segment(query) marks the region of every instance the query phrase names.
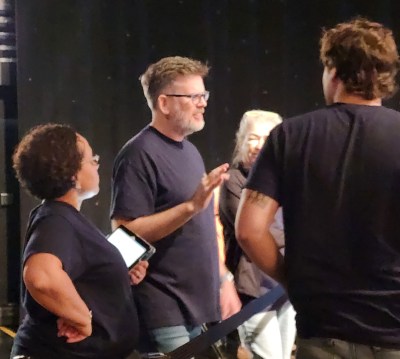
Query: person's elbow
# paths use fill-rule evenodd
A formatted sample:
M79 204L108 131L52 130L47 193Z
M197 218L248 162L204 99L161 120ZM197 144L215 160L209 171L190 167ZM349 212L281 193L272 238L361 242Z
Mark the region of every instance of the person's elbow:
M129 229L133 232L137 234L141 234L137 232L141 231L140 230L138 227L138 218L134 219L128 219L120 217L111 219L111 224L112 230L114 230L118 228L118 227L122 225Z
M112 230L114 230L118 228L121 225L127 226L128 225L130 221L122 218L112 218L111 220L111 224Z
M245 247L251 243L254 239L256 233L254 232L254 228L249 222L244 220L240 216L236 218L235 225L235 236L240 246Z

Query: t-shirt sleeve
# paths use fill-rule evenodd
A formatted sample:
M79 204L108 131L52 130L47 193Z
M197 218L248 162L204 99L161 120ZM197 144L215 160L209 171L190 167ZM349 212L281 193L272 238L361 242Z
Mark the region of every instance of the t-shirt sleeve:
M34 254L43 253L48 253L53 255L61 260L64 271L73 279L74 279L81 274L80 271L84 260L82 246L78 237L71 223L61 216L56 215L43 218L34 228L30 236L25 250L23 259L25 263L28 258Z
M271 132L257 159L250 172L245 187L246 188L262 193L274 199L281 204L282 171L283 165L283 152L284 148L283 137L283 132L282 125L279 125Z
M110 218L123 218L128 220L132 220L136 218L152 214L155 212L155 200L157 188L156 181L156 173L150 159L146 158L146 154L133 154L133 158L122 158L115 164L112 185L112 194L110 214Z

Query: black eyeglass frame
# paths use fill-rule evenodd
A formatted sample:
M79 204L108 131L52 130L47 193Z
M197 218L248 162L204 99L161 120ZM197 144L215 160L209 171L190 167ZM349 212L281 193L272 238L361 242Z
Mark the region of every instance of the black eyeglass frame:
M165 96L170 97L183 97L190 98L192 101L194 103L198 101L202 98L207 102L209 98L210 94L210 92L208 91L206 91L202 93L192 94L165 94Z

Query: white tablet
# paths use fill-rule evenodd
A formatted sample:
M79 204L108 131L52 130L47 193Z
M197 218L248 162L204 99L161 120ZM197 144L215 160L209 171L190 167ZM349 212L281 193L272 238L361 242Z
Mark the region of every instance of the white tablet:
M155 248L150 244L143 239L138 236L125 227L121 225L114 231L108 236L107 240L117 248L121 254L128 268L132 267L141 260L148 260L155 252Z

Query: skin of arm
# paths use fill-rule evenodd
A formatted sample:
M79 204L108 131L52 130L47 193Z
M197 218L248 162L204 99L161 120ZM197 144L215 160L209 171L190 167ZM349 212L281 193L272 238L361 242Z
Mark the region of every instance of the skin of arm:
M222 320L226 319L240 311L241 307L241 302L239 298L233 281L226 280L221 283L220 292L220 298L221 316ZM228 270L222 260L219 260L219 266L220 278L224 276L228 271Z
M182 226L187 222L195 215L204 209L209 205L213 194L213 190L221 184L224 180L228 178L226 173L229 167L229 164L224 164L212 170L209 174L204 174L196 191L191 199L167 210L147 216L140 217L133 220L129 220L121 218L115 218L111 221L113 230L122 224L132 231L145 239L151 243L160 240L173 232Z
M59 336L67 336L67 342L71 343L82 340L91 335L92 331L91 314L89 309L80 296L70 278L62 267L62 263L57 256L47 253L37 253L29 257L24 266L23 273L23 279L27 289L34 299L46 309L60 318L58 321Z
M285 286L286 284L284 274L284 259L274 239L269 230L279 206L278 202L271 198L261 193L247 189L243 189L235 223L236 237L241 247L251 260L262 270L267 274Z

